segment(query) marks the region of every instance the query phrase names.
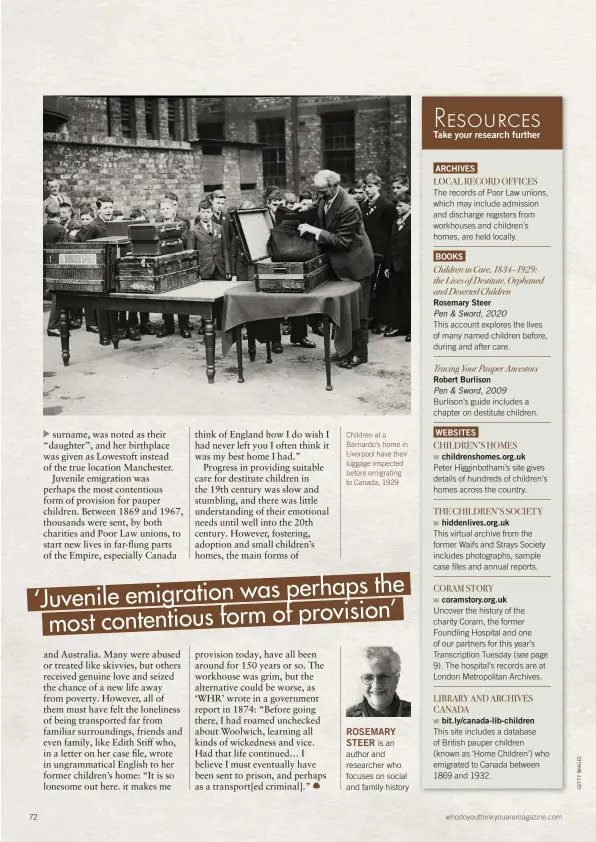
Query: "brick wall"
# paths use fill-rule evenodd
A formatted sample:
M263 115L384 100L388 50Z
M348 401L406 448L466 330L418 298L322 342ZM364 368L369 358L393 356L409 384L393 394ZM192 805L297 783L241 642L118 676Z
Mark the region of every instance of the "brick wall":
M336 105L350 102L351 101L362 99L362 96L344 96L324 95L322 96L303 96L298 98L299 101L299 105L321 105L332 104ZM382 101L386 98L382 96L366 97L372 100L377 99Z
M293 130L291 96L253 97L223 97L225 130L226 138L247 141L257 141L256 120L270 116L285 118L287 188L299 191L311 187L314 174L324 166L322 122L321 116L327 109L336 110L344 107L355 112L355 170L358 178L372 171L378 173L385 183L384 192L388 192L388 183L394 171L409 168L410 147L409 142L409 98L404 96L387 97L327 96L303 96L297 98L300 184L294 185L292 134Z
M208 122L216 120L223 116L224 108L224 101L228 98L220 97L192 97L195 109L200 118Z
M390 97L389 110L390 132L389 151L390 177L401 171L410 172L411 164L410 114L410 98L405 96L399 97Z
M168 128L168 106L166 98L158 98L157 103L157 138L162 141L169 139Z
M322 123L319 113L299 114L298 138L300 155L300 184L299 191L312 188L312 183L315 173L323 167L322 142Z
M70 117L59 133L65 137L71 137L75 138L81 135L107 135L108 129L107 104L107 97L63 96L59 98L70 107Z
M178 195L181 211L194 211L203 197L201 154L200 149L193 150L94 145L85 143L74 143L46 142L44 146L44 168L46 172L53 172L60 178L75 206L89 202L93 204L96 198L104 192L113 197L116 206L126 213L135 207L144 207L150 210L157 210L160 197L166 192L173 191Z
M279 108L289 108L291 105L291 96L270 96L268 97L258 96L246 98L252 100L252 105L253 111L258 111Z
M164 193L172 191L178 195L181 210L194 217L198 212L199 202L204 198L202 154L201 148L193 145L192 149L165 149L149 147L96 145L89 143L45 142L44 147L44 170L56 174L76 207L84 203L93 203L100 194L111 195L116 206L126 214L134 207L145 207L152 213L158 210L159 200ZM247 200L260 204L263 190L262 164L261 157L257 152L257 186L255 190L240 191L240 151L238 147L224 147L223 164L223 184L228 204L237 205Z
M255 190L240 190L240 149L237 147L224 147L224 191L226 192L227 204L237 206L242 202L247 201L253 201L257 206L262 204L263 187L262 172L262 156L257 153L257 185Z
M117 206L126 212L136 206L155 208L162 193L173 190L179 195L182 210L194 213L203 197L202 151L194 144L168 141L167 102L161 97L158 106L160 140L146 140L144 98L136 97L136 139L122 139L118 97L110 98L112 137L108 137L108 97L70 97L62 97L72 113L65 128L58 133L44 135L44 173L52 173L63 181L65 188L76 204L93 199L103 191L113 196ZM386 184L396 171L408 170L410 154L409 125L409 98L404 96L382 97L363 97L320 96L298 97L298 132L300 184L293 184L292 115L290 96L245 97L198 97L180 98L177 110L177 135L181 137L187 104L192 137L198 119L209 121L224 120L226 139L248 142L257 141L256 119L269 116L285 118L287 188L299 191L311 187L314 174L323 166L321 115L329 108L355 108L355 165L357 177L376 170ZM263 188L262 157L257 151L257 189L250 191L240 191L239 148L224 146L223 181L230 205L249 199L261 204Z
M226 139L239 141L252 142L257 142L257 132L255 118L255 105L256 97L225 97L225 110L223 116L225 123L225 133Z
M359 109L355 114L355 172L356 178L364 178L370 171L380 176L384 184L383 192L385 192L389 174L389 137L390 131L388 106L380 108L374 108Z

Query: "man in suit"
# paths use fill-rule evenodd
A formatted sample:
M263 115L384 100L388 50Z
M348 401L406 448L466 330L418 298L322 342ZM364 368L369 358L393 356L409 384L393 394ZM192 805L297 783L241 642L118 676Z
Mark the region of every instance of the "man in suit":
M370 296L371 279L374 269L373 251L365 229L359 204L340 186L340 175L330 170L322 170L315 175L314 184L319 196L318 215L319 227L304 223L298 227L301 235L312 233L325 250L329 258L332 272L338 280L354 280L360 283L362 290L362 309L360 315L360 327L353 332L351 352L339 364L344 368L351 369L368 361L368 304Z
M392 225L391 248L391 254L385 269L385 276L388 282L387 309L388 326L384 334L387 337L396 337L404 334L406 343L411 341L411 199L409 190L400 194L397 207L398 216Z
M60 183L58 179L52 176L49 176L46 181L47 188L49 195L43 202L44 224L47 220L47 209L50 208L55 211L58 211L61 203L68 203L72 205L70 198L65 193L60 191Z
M374 255L375 265L371 293L371 311L374 305L374 317L375 325L372 332L380 335L388 327L384 310L386 303L386 280L382 270L389 260L391 253L391 235L392 225L397 216L396 206L388 199L381 196L381 190L382 182L380 177L373 173L369 173L364 180L364 187L367 198L361 207L366 231L370 240Z

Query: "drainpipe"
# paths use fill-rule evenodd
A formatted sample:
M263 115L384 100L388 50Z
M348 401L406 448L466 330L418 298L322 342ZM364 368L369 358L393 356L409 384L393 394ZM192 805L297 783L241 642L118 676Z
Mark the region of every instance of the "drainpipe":
M298 130L298 96L291 96L292 140L293 174L293 189L297 196L300 194L300 170L299 153Z

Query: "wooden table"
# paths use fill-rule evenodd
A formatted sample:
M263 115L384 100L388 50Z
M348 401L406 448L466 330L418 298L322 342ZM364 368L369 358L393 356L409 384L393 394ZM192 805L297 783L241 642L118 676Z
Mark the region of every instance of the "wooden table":
M209 385L213 384L215 376L215 322L214 310L216 305L223 301L225 290L236 285L229 281L201 281L189 286L161 294L125 293L88 293L59 291L53 292L60 315L60 332L63 364L68 367L70 360L70 345L69 312L70 308L87 308L107 311L110 315L113 348L118 349L119 339L115 327L118 311L192 315L201 316L204 322L204 338L206 361L206 372Z

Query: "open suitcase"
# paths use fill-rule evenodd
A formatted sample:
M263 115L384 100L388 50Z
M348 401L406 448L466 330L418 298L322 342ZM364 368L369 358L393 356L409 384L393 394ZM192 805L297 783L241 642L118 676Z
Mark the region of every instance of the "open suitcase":
M266 292L295 293L308 293L328 280L328 257L322 254L306 262L272 261L267 252L267 244L272 226L269 211L265 208L230 211L230 216L238 237L239 242L248 264L252 266L256 290Z

